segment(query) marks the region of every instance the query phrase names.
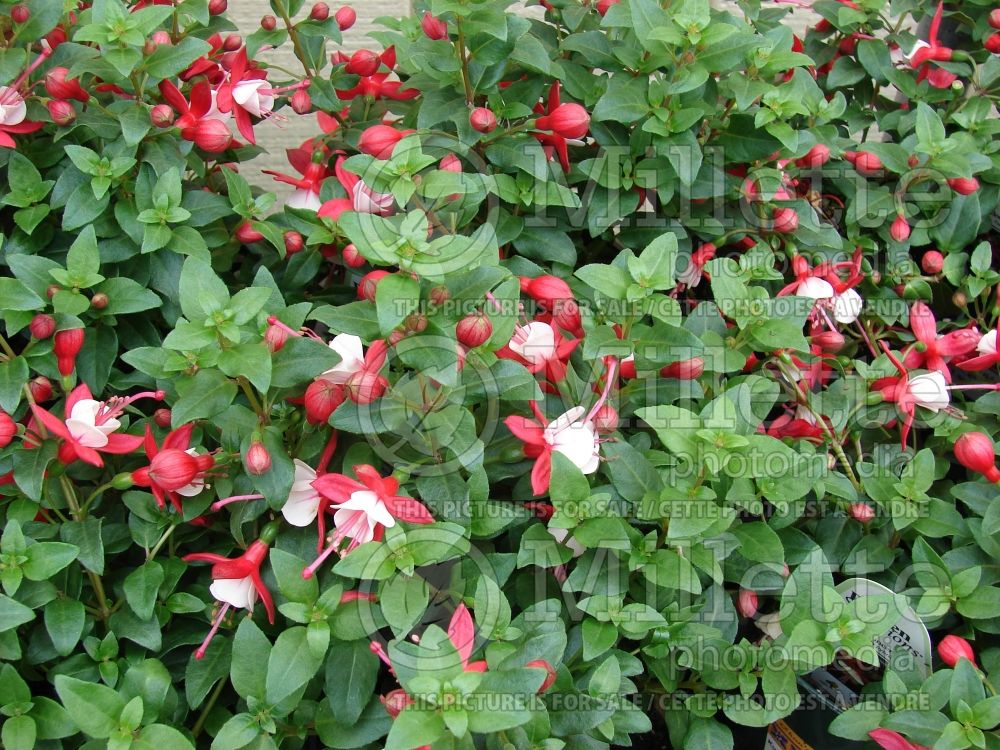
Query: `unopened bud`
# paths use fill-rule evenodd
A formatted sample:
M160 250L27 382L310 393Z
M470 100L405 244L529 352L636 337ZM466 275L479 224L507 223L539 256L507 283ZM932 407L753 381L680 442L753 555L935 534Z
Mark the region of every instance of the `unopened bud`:
M156 425L162 428L166 428L170 427L172 418L171 410L166 408L157 408L153 414L153 420Z
M260 23L261 28L267 31L271 31L275 29L277 24L276 18L272 15L269 14L262 17Z
M245 459L245 465L248 473L259 476L266 473L270 470L272 462L270 454L262 442L257 442L252 442L247 452Z

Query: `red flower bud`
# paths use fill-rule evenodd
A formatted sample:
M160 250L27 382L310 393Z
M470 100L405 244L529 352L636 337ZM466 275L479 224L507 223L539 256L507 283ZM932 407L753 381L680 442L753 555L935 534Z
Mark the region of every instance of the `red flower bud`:
M497 125L496 117L490 109L483 107L477 107L470 113L470 125L477 131L483 133L489 133L496 129Z
M267 31L272 31L276 28L277 22L276 18L272 15L269 14L262 17L260 23L261 28Z
M976 665L975 654L971 644L965 639L956 635L947 635L941 641L938 646L938 653L942 661L949 667L955 667L959 660L963 658L968 659L974 666Z
M170 427L172 418L171 410L166 408L157 408L153 414L153 420L156 425L162 428L166 428Z
M536 120L535 127L541 130L550 130L557 135L569 139L582 138L588 132L590 119L589 115L584 107L575 103L565 103L560 105L547 115L540 117Z
M254 227L250 220L241 223L236 229L234 234L235 238L243 244L251 244L260 241L264 239L264 235Z
M150 112L151 123L156 127L161 128L165 128L171 126L175 119L175 113L169 105L165 104L159 104L154 106Z
M450 298L450 292L446 286L439 285L431 288L429 295L430 301L436 306L442 306L447 303Z
M156 30L151 37L151 40L158 45L171 45L172 41L170 36L165 30Z
M796 160L796 165L802 168L819 168L830 160L830 148L824 144L816 144L802 157Z
M936 274L942 272L944 261L944 256L939 250L929 250L921 257L921 267L924 272L928 274Z
M157 486L166 491L175 491L188 485L196 478L199 472L199 462L196 457L191 455L180 449L170 448L161 450L151 461L148 470L148 476Z
M11 416L4 411L0 410L0 449L7 447L11 442L13 438L17 433L17 425Z
M875 511L871 506L866 503L860 502L856 502L849 505L849 513L852 518L862 524L868 524L875 516Z
M75 107L69 101L52 99L47 102L46 106L53 123L60 126L67 126L73 123L77 117Z
M772 214L773 224L773 230L778 233L785 234L789 234L793 233L797 230L799 222L799 217L794 209L787 207L775 208Z
M32 336L36 339L42 340L47 339L54 334L56 326L55 318L47 314L37 314L32 319L29 325L29 330Z
M819 347L823 351L827 353L836 353L842 348L845 342L844 336L838 331L834 330L826 330L811 336L811 343Z
M229 34L225 37L222 48L228 52L237 52L243 45L242 37L238 34Z
M990 13L988 17L988 22L991 27L995 29L1000 29L1000 8L994 8Z
M459 173L463 172L461 160L454 154L448 154L439 161L439 170L455 173Z
M994 33L984 41L984 48L992 54L996 54L1000 53L1000 33Z
M289 101L291 107L294 112L301 115L309 113L312 109L312 104L311 97L307 90L303 89L299 89L294 92Z
M382 269L376 269L363 276L358 286L357 295L359 300L375 301L376 290L378 282L390 273Z
M345 67L345 71L350 74L365 77L371 76L376 73L381 63L379 55L372 51L367 49L361 49L353 53Z
M619 416L617 411L610 403L605 403L598 409L593 418L593 424L595 429L598 433L607 434L613 433L618 429L619 423Z
M904 215L899 214L893 222L890 228L890 236L897 242L905 242L910 236L911 229Z
M961 195L969 195L976 192L980 186L979 181L974 178L953 178L947 180L947 184L957 193Z
M210 15L219 15L226 12L228 5L227 0L210 0L208 7Z
M225 123L214 119L201 119L191 129L194 135L190 139L201 149L210 153L219 153L226 150L232 141L231 133Z
M304 403L307 421L311 424L325 424L333 412L345 399L343 387L322 379L316 379L307 387L304 398Z
M995 453L993 441L989 436L981 432L966 432L957 439L954 446L954 454L959 463L969 470L983 475L991 482L996 483L1000 482L1000 474L995 465Z
M758 610L759 600L757 593L751 590L741 588L737 597L737 610L742 617L750 618L754 617Z
M380 699L385 709L391 718L395 719L405 708L413 702L412 700L402 688L398 688L391 691L384 696L381 696Z
M910 168L915 168L919 165L920 159L915 155L910 155L908 158L907 163Z
M698 378L704 373L704 360L700 357L695 357L687 360L673 363L662 368L660 372L661 376L675 378L681 380L693 380Z
M344 389L348 397L356 403L363 405L369 404L382 396L388 387L388 382L386 378L378 373L362 369L350 375L344 385Z
M388 159L391 155L393 149L398 142L404 137L404 133L388 125L374 125L366 129L362 134L358 142L358 148L361 152L379 159Z
M281 350L287 341L289 334L285 327L277 325L269 325L264 334L263 338L263 342L270 352L274 353Z
M11 19L18 24L25 24L30 18L30 10L25 4L19 4L12 7L10 13Z
M529 668L544 669L546 672L546 676L541 685L537 690L537 694L542 694L548 691L555 682L557 678L557 673L553 666L548 661L540 659L529 661L525 666Z
M109 303L109 297L104 293L95 293L91 299L91 307L98 310L105 309Z
M70 375L75 367L76 358L83 346L85 334L84 329L78 328L56 332L54 339L53 351L56 355L60 374L64 376Z
M310 19L321 22L327 20L329 16L329 6L324 2L319 2L314 4L310 12Z
M882 171L883 165L879 157L869 152L847 152L844 157L854 164L856 171L865 176L876 176Z
M428 12L425 12L421 21L421 26L424 33L430 40L445 40L449 38L447 23Z
M258 476L267 473L270 469L272 463L270 454L264 444L258 441L253 441L248 449L245 458L245 466L248 473Z
M366 262L365 258L359 252L353 243L343 247L342 255L345 265L351 268L361 268Z
M292 255L301 251L304 246L304 241L302 236L299 232L292 230L287 230L283 236L284 244L287 255Z
M88 102L89 96L82 88L77 79L66 79L70 71L64 67L54 67L46 75L44 81L46 92L55 99L75 99L82 102Z
M458 323L456 327L456 335L459 342L470 349L478 347L490 339L493 331L493 326L491 320L481 312L476 312L465 316Z
M344 6L339 9L335 15L335 20L337 23L340 30L345 31L352 27L356 21L357 15L353 8L349 6Z
M422 333L428 327L428 320L426 315L417 310L406 317L401 324L401 328L407 333Z
M613 6L619 4L622 0L598 0L596 7L597 11L602 17L605 16L609 9Z
M28 384L32 399L37 403L44 403L50 400L53 395L53 389L50 380L42 375L30 380Z
M532 279L526 277L521 279L521 289L531 298L550 307L554 307L557 301L574 298L572 292L567 282L560 278L552 275L543 275Z

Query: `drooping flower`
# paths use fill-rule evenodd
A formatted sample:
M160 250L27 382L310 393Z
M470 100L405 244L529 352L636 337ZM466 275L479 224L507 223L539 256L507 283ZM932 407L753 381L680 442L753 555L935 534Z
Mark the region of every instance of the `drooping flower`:
M548 323L536 321L517 326L508 344L496 352L497 356L521 362L532 373L544 372L545 376L552 382L559 382L566 377L568 358L579 343L579 339L564 338L556 328Z
M367 97L376 100L383 98L402 101L413 99L420 95L420 90L412 88L403 88L401 81L388 81L396 63L395 47L391 46L380 55L374 56L373 65L369 74L368 69L362 70L358 83L350 89L335 91L340 100L352 100L359 96ZM377 72L380 66L387 68L386 72Z
M953 357L967 354L974 350L982 338L976 329L965 328L938 336L936 319L932 310L923 301L917 301L910 310L910 324L917 341L915 345L908 349L903 359L903 363L909 370L922 367L939 372L949 384L952 379L948 364Z
M966 371L981 371L1000 363L1000 352L998 352L998 329L992 329L981 337L976 345L976 350L979 355L956 363L959 368Z
M900 375L887 377L876 381L872 384L872 390L880 392L884 400L895 403L904 416L901 428L901 444L905 448L908 435L915 417L915 410L918 405L936 413L950 405L950 394L943 375L937 371L921 374L911 377L905 366L892 353L887 344L883 341L882 346L890 360Z
M189 423L168 433L161 445L157 446L152 430L147 426L144 442L145 451L150 462L147 466L134 470L131 475L136 486L148 487L153 494L159 508L163 509L168 499L179 514L184 511L180 498L197 494L204 486L205 477L214 464L214 457L210 454L199 455L189 447L194 424Z
M959 76L938 66L932 66L931 62L946 62L952 60L954 53L952 49L941 44L938 38L942 18L943 0L938 5L930 25L927 41L918 40L907 57L911 67L918 71L917 82L927 80L932 87L943 89L950 87Z
M1000 471L996 466L996 455L993 441L986 433L972 431L962 434L956 441L954 447L955 458L966 468L982 475L989 481L993 483L1000 483Z
M114 397L104 401L95 400L86 384L80 384L67 396L64 408L65 419L61 420L35 403L31 407L34 417L53 436L61 441L58 455L61 462L70 463L78 459L99 467L104 466L100 453L125 454L135 450L143 444L143 436L118 433L122 423L116 418L121 415L127 406L141 398L152 398L160 400L165 396L162 391L144 392L128 397Z
M313 563L303 571L303 578L310 578L331 553L347 554L361 544L382 538L385 528L394 526L397 520L409 523L430 523L434 520L429 510L416 499L398 495L399 481L392 477L381 477L371 465L357 465L352 468L357 479L334 473L323 474L313 481L312 486L332 506L335 529L330 536L327 547Z
M523 442L525 455L536 459L531 474L532 491L538 496L548 491L551 474L552 452L560 452L585 474L595 473L599 465L599 438L592 421L583 420L587 410L581 405L572 408L552 421L547 421L540 411L536 402L532 401L531 406L535 414L535 420L516 415L508 416L504 421L510 431Z
M224 126L231 113L221 113L215 105L215 94L207 81L200 81L192 87L190 103L172 82L165 80L160 82L159 87L162 97L177 111L178 116L174 124L181 129L181 137L212 153L224 151L233 140Z
M568 140L582 138L589 128L589 116L581 105L563 105L561 101L560 83L557 79L550 89L546 106L541 104L536 105L535 112L541 115L536 122L536 127L540 130L551 130L552 132L542 133L534 132L534 136L542 145L549 158L555 153L565 173L569 171Z
M373 190L358 176L346 170L343 165L346 157L342 155L337 158L335 165L335 173L339 182L344 188L352 202L353 211L360 213L367 213L386 216L392 213L394 198L392 194L379 193Z
M281 513L287 522L295 526L302 527L309 526L320 514L320 510L324 503L324 499L315 488L313 484L317 477L317 472L297 457L294 461L294 474L292 486L287 499L281 509Z
M269 548L277 533L277 524L271 523L266 526L258 539L251 544L242 555L234 559L212 553L194 553L183 556L185 562L208 562L213 564L211 571L213 581L210 587L211 594L223 605L213 620L210 631L195 653L196 660L203 658L228 609L234 607L252 612L257 598L263 603L269 622L274 624L275 610L272 597L261 576L261 567L267 556Z
M960 659L967 659L975 666L976 664L975 653L969 641L959 636L953 634L949 634L942 639L938 646L938 653L944 663L950 667L955 667Z

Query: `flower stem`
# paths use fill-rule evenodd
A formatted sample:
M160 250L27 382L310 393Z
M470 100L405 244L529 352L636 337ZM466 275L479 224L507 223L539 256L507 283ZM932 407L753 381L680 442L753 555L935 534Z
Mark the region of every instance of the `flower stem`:
M457 46L458 54L461 65L461 69L467 105L470 107L474 105L474 94L469 73L469 63L465 43L465 39L462 24L461 17L456 17L457 37Z

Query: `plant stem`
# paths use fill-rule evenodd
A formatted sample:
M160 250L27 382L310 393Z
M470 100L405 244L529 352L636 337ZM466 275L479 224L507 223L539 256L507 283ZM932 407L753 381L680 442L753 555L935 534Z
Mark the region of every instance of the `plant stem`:
M86 570L87 575L95 592L101 621L107 626L111 612L109 608L105 591L101 577L92 571ZM75 492L68 478L64 474L59 477L61 485L72 515L75 521L82 521L85 515L78 503Z
M469 74L467 53L465 43L465 39L460 16L456 18L457 36L457 46L460 62L467 106L472 107L474 102L474 94Z
M203 728L209 713L214 706L227 682L227 679L220 679L201 712L195 724L192 729L193 738L197 738Z
M168 529L164 532L151 550L147 556L147 562L153 559L163 546L170 538L175 529L177 528L178 524L171 524Z
M284 0L272 0L272 6L280 15L292 42L294 53L302 65L303 69L307 76L312 77L314 74L307 61L307 58L301 44L297 30L292 22L287 10Z

